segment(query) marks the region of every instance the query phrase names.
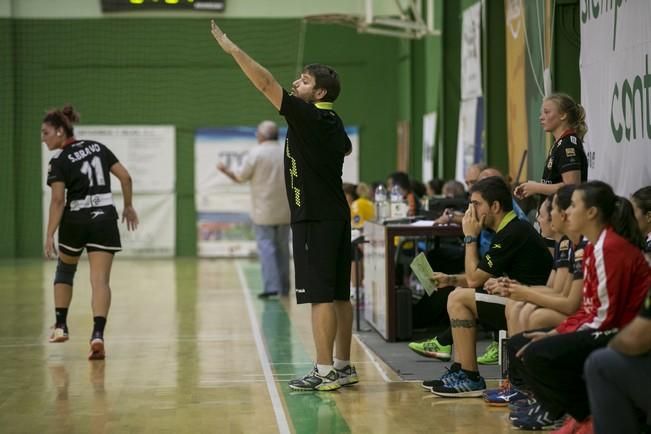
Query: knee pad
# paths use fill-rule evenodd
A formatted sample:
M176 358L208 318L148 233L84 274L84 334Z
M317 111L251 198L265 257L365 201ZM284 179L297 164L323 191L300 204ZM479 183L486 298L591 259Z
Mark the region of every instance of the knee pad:
M77 264L70 264L62 262L59 258L55 274L54 284L60 283L67 284L71 286L73 285L74 276L77 269Z

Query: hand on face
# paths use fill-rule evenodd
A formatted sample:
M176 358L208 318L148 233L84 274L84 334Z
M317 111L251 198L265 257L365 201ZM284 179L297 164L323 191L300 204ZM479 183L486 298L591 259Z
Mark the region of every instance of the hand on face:
M486 216L484 214L478 219L475 207L472 203L469 206L462 219L462 227L464 235L469 236L477 237L481 231L483 227L485 220Z

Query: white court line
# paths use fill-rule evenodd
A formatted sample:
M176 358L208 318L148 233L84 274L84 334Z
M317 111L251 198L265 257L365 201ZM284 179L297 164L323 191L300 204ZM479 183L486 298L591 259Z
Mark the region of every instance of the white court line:
M353 336L365 352L382 377L384 381L388 383L393 382L388 376L384 370L378 362L376 358L370 350L355 333Z
M240 284L245 300L255 342L260 362L261 363L267 387L272 403L279 431L282 434L291 434L289 426L277 388L271 371L269 359L261 336L260 329L246 281L240 262L236 262L236 267Z

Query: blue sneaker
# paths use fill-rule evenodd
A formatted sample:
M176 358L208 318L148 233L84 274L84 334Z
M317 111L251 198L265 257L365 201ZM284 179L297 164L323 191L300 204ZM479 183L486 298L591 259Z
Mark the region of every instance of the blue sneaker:
M520 410L524 408L529 408L536 404L537 404L537 400L533 397L527 397L526 399L522 399L509 402L508 406L510 411L515 411Z
M473 380L463 371L459 371L455 376L451 378L447 383L440 386L436 386L432 387L432 393L438 396L447 397L481 397L486 388L485 380L480 376L477 380Z
M510 381L507 379L503 379L501 383L500 384L499 388L495 389L488 389L483 393L483 397L486 401L488 397L493 396L505 390L510 388Z
M565 416L555 417L543 408L540 404L536 404L532 409L525 413L523 412L518 414L514 420L512 420L512 425L518 429L529 430L552 430L560 428L563 424L565 420Z
M530 399L518 401L518 405L514 409L510 411L509 415L509 419L512 421L524 416L530 415L539 405L538 401L534 398L530 398Z
M510 403L516 401L526 399L528 398L528 396L510 385L504 388L487 390L483 395L484 401L488 404L492 406L506 406Z
M432 388L435 387L442 386L453 380L460 371L461 373L461 365L457 363L453 363L449 368L446 368L447 372L440 377L440 379L429 380L421 382L421 387L432 392Z

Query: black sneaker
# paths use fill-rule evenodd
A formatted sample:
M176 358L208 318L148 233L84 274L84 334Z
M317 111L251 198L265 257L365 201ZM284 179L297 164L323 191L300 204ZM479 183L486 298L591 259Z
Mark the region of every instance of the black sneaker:
M486 384L484 379L480 375L475 381L463 371L460 371L445 384L441 386L436 386L431 389L433 394L444 397L482 397L483 393L486 389Z
M446 368L447 372L440 377L440 379L429 380L421 382L421 387L431 392L434 387L441 387L445 385L449 382L456 377L457 373L461 372L461 365L457 363L453 363L449 368Z
M302 378L291 380L288 385L291 389L299 391L332 391L340 388L341 386L339 382L339 376L334 368L326 375L324 376L319 375L317 367L315 366L312 371Z

